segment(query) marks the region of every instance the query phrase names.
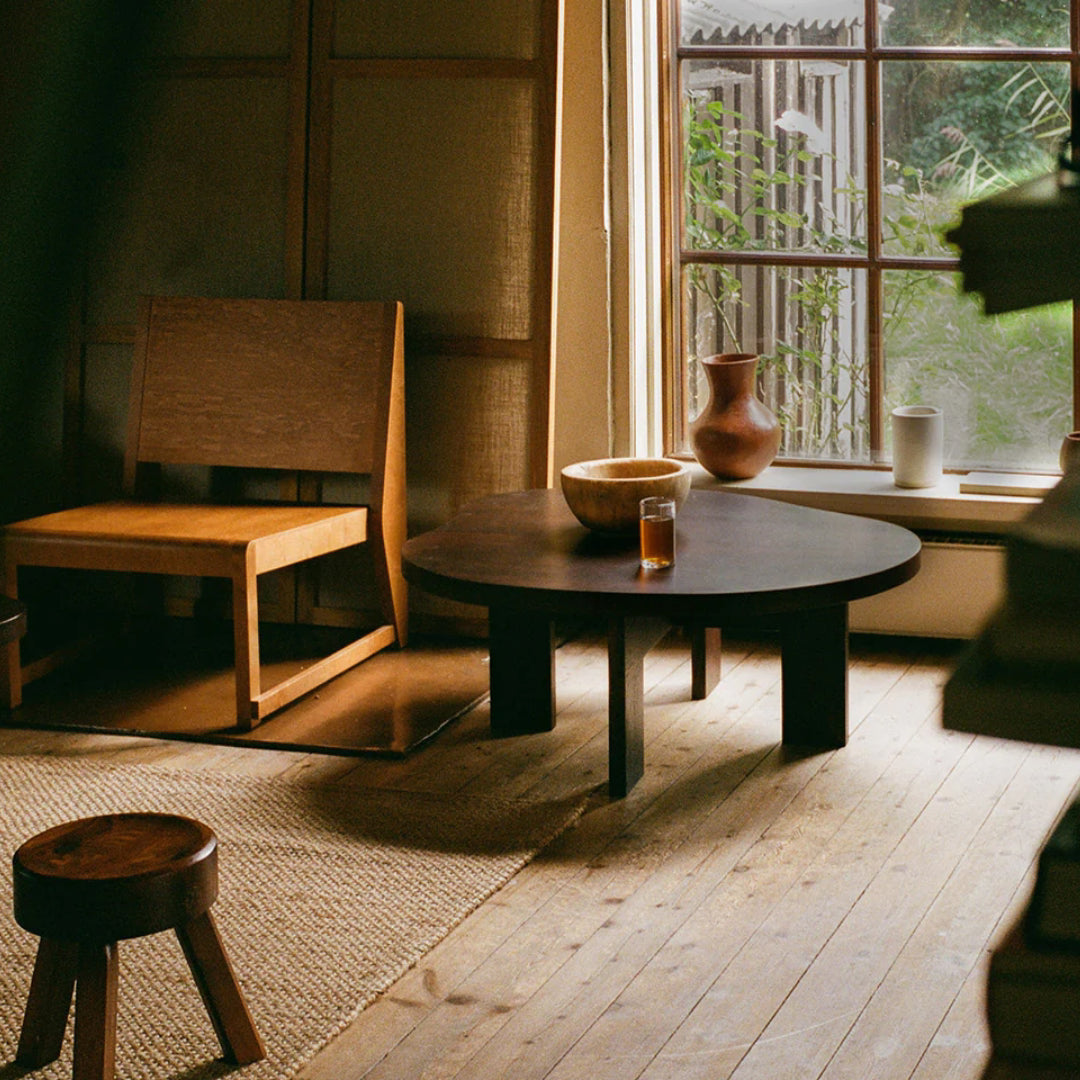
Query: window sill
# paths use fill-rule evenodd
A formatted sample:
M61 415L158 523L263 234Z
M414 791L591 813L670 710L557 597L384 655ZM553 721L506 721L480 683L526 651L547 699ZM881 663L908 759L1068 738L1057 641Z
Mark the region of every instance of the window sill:
M889 470L771 466L752 480L719 481L695 462L690 462L694 489L730 490L767 497L820 509L861 515L891 521L910 528L977 533L1001 533L1026 516L1041 500L1037 497L959 493L961 474L948 474L933 488L909 490L896 488Z

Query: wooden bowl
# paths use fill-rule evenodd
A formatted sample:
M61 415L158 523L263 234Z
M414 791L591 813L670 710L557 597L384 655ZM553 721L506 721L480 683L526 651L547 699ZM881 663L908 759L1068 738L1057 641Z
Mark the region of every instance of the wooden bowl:
M665 496L675 500L677 507L681 507L690 489L691 472L688 466L680 462L663 458L610 458L574 463L561 470L562 491L569 507L580 522L591 530L608 533L637 532L640 500L649 496Z

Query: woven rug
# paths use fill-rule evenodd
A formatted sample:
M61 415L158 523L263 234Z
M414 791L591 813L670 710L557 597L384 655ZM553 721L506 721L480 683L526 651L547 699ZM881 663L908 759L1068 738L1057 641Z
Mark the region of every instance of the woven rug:
M266 1060L239 1069L226 1064L174 934L164 933L120 943L117 1075L124 1080L199 1079L232 1075L248 1080L282 1080L291 1076L381 992L583 812L584 796L551 803L463 795L443 796L312 785L134 765L118 766L39 756L0 756L0 826L5 860L28 837L55 823L92 814L137 810L181 813L209 824L219 837L220 897L212 910L268 1053ZM23 1075L12 1067L37 941L12 920L10 870L4 872L0 915L0 1076ZM71 1022L60 1061L28 1075L51 1079L71 1076Z

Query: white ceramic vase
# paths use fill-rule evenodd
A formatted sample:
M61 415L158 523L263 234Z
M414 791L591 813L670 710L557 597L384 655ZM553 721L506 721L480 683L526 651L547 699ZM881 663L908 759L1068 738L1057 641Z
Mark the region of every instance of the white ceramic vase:
M892 412L893 483L900 488L925 488L934 486L941 481L943 470L943 415L941 409L933 406L912 405L895 408Z

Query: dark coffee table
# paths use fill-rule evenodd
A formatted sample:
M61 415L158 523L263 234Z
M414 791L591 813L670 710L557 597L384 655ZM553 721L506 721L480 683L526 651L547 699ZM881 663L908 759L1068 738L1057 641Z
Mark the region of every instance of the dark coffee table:
M550 731L555 724L554 621L558 616L602 620L607 629L609 677L609 791L624 796L644 773L644 655L675 624L689 628L692 650L692 697L704 698L720 675L720 628L726 625L769 627L781 633L782 737L784 744L833 748L847 742L848 602L902 584L918 571L921 543L915 534L897 525L735 493L692 491L677 519L677 564L669 570L645 572L639 568L637 537L609 537L589 532L576 521L558 490L535 490L488 497L471 504L445 524L404 544L404 573L408 581L435 594L489 608L491 731L498 736Z

